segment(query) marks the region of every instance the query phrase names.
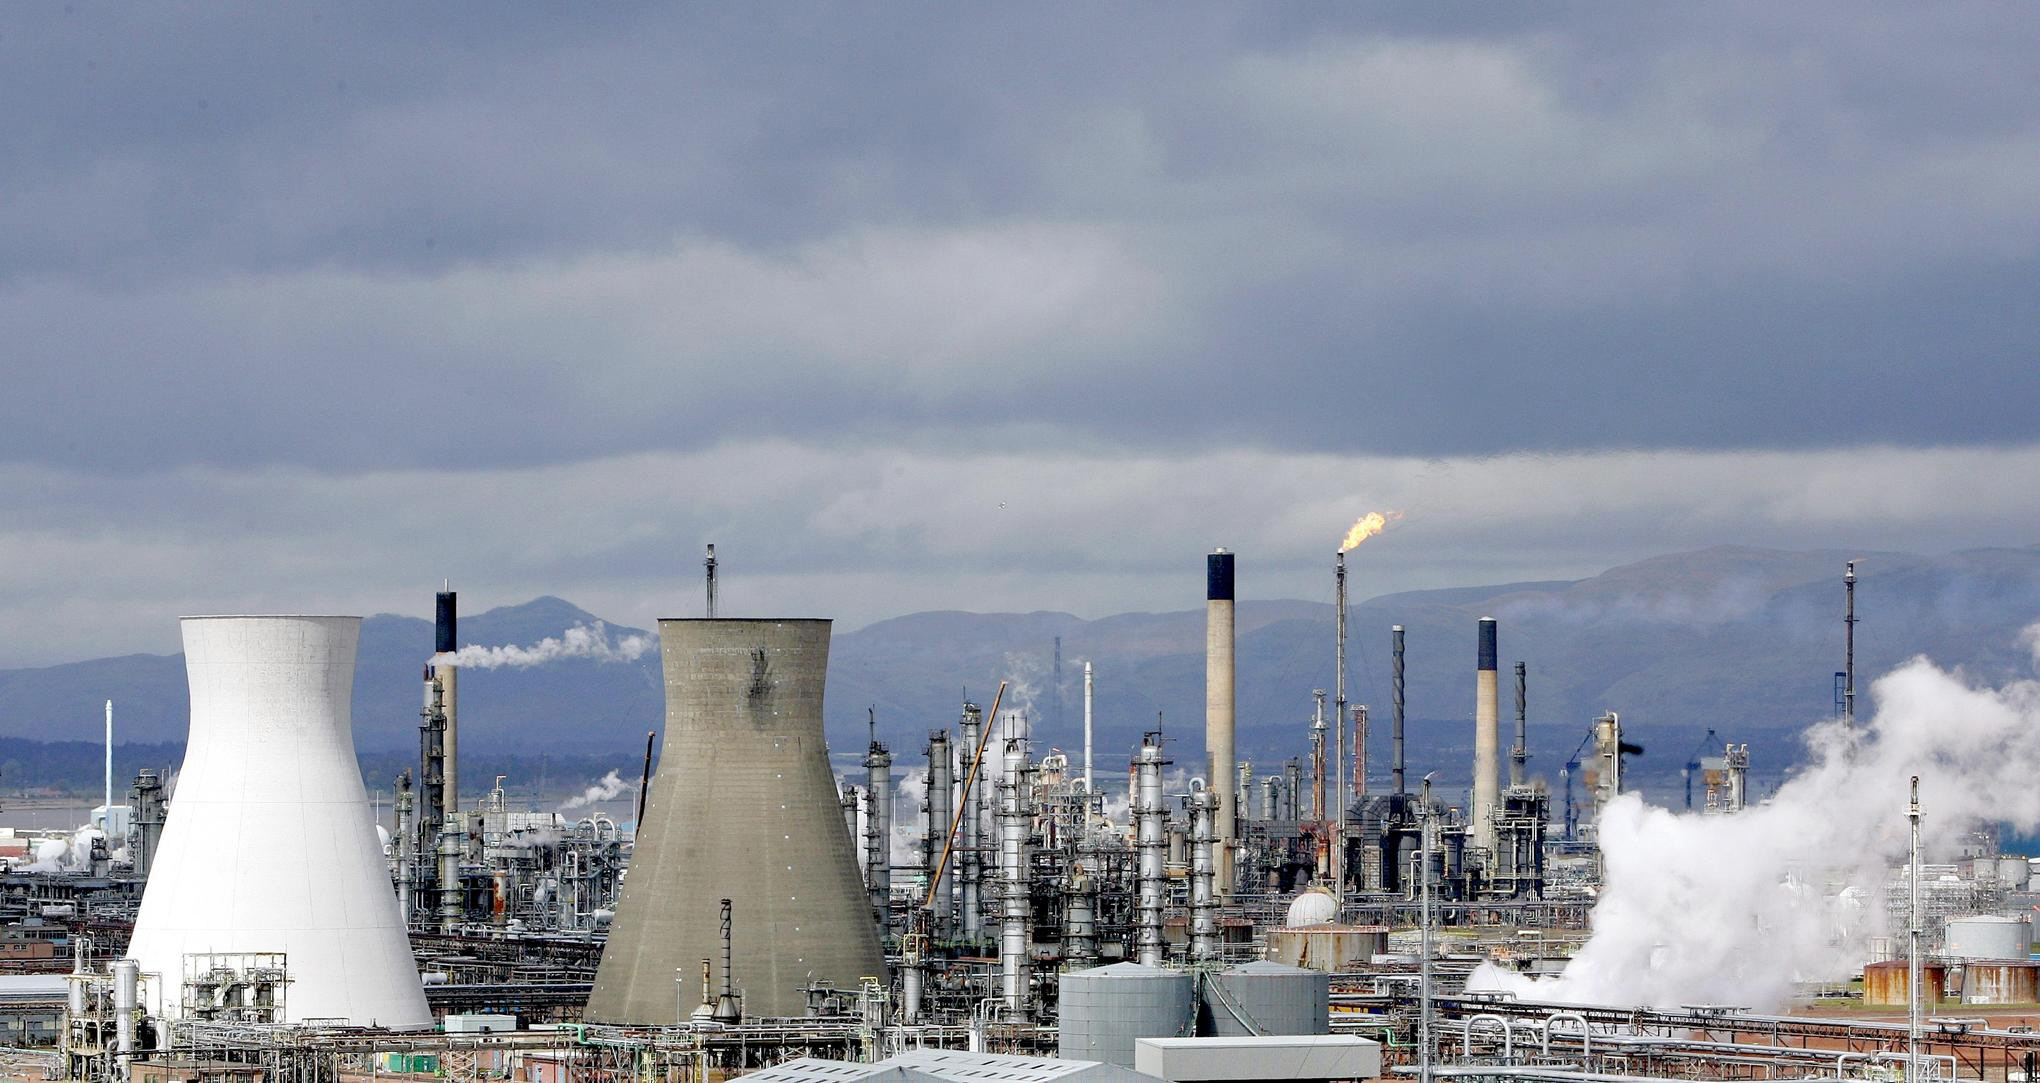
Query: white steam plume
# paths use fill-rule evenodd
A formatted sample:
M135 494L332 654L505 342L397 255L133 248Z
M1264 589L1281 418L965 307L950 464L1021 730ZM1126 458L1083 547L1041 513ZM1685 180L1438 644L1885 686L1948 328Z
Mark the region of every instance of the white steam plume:
M621 778L619 770L610 770L597 782L589 786L579 795L565 801L559 808L559 812L566 812L616 798L628 788L628 784Z
M985 808L989 809L996 800L994 787L1004 778L1004 751L1006 740L1014 738L1031 739L1033 709L1043 668L1039 660L1030 655L1008 652L1003 659L1005 690L997 717L986 718L985 723L989 730L979 782L986 797ZM975 749L966 750L964 771L968 771L968 757L975 754ZM1029 743L1030 763L1036 758L1037 750Z
M87 872L91 870L93 843L106 837L99 828L87 825L77 828L69 839L45 839L36 843L34 849L35 859L22 871L38 873Z
M1837 720L1813 727L1806 736L1812 758L1764 804L1733 815L1676 814L1626 794L1609 805L1598 821L1606 873L1587 942L1559 977L1532 979L1488 965L1476 972L1468 988L1513 992L1524 999L1623 1005L1733 1004L1767 1010L1788 1002L1795 982L1844 978L1866 961L1887 878L1908 852L1906 809L1909 776L1920 776L1924 837L1940 845L1983 823L2002 821L2028 831L2040 822L2040 694L2040 681L2021 679L1992 689L1917 657L1874 682L1875 715L1852 736ZM1853 920L1868 900L1871 922Z
M576 624L557 637L547 637L530 646L465 646L454 652L434 656L434 663L450 663L464 668L487 669L506 667L529 667L567 659L588 659L604 662L633 662L657 646L656 637L651 635L628 635L611 642L604 622L597 621L591 625Z
M906 772L896 784L892 797L892 823L889 844L889 860L895 868L912 867L921 861L922 840L926 830L926 817L923 807L927 793L927 770Z

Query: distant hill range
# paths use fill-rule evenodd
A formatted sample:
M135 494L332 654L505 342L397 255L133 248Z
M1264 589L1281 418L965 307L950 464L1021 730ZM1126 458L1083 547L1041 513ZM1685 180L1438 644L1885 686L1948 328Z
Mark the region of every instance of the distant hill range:
M1646 753L1637 766L1660 786L1675 778L1708 729L1751 744L1760 778L1797 758L1799 729L1832 713L1832 674L1842 666L1842 562L1859 558L1857 669L1867 714L1870 678L1917 653L1992 679L2032 669L2019 632L2040 619L2040 548L1976 550L1935 557L1879 552L1802 552L1719 547L1628 564L1587 579L1408 592L1372 598L1351 607L1349 698L1372 706L1371 775L1387 773L1390 625L1406 626L1412 772L1441 768L1441 781L1463 785L1470 759L1475 621L1484 614L1499 619L1506 721L1513 711L1506 672L1518 658L1528 663L1533 772L1551 778L1600 711L1617 709ZM1199 608L1085 620L1064 613L992 614L926 611L835 636L827 696L830 746L844 759L864 748L867 705L902 769L916 768L928 729L953 722L965 693L987 706L999 679L1013 680L1007 706L1028 710L1038 750L1080 747L1082 660L1094 663L1098 769L1116 778L1141 732L1161 720L1179 765L1199 771L1203 713L1202 576L1185 575L1184 596ZM645 733L664 722L657 657L627 662L570 661L463 673L462 749L518 762L552 754L562 762L610 762L632 775ZM183 741L188 707L182 657L136 655L0 672L0 738L95 742L102 700L115 699L119 740L159 745ZM1333 682L1333 607L1307 602L1242 598L1237 619L1240 752L1264 765L1306 753L1313 690ZM365 620L354 703L358 746L372 759L394 763L416 746L421 667L432 645L429 620L384 614ZM461 619L462 643L529 644L598 619L562 599L545 597ZM1054 639L1061 637L1062 682L1052 682ZM612 638L643 633L610 625ZM18 769L3 784L25 783Z

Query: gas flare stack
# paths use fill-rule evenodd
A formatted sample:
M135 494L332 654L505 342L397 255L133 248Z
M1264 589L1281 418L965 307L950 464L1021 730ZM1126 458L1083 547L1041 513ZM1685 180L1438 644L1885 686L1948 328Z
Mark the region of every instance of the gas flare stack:
M156 980L165 1016L185 1016L185 979L250 955L280 955L288 978L284 1022L317 1019L407 1029L433 1025L354 757L351 701L360 618L323 616L186 617L182 624L191 706L189 739L175 798L137 918L129 954Z
M667 619L659 622L667 708L665 742L611 934L600 962L585 1018L595 1022L668 1025L684 1022L673 978L721 952L721 900L729 898L734 926L729 978L752 1016L799 1016L806 1008L805 986L818 981L853 991L864 976L885 973L878 932L827 758L821 715L831 627L828 620Z

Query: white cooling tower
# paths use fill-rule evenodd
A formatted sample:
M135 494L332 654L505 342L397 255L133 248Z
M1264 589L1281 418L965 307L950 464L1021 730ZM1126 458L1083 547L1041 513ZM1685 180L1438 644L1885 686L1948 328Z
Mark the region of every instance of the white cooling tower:
M359 617L233 616L184 618L182 625L191 701L189 741L168 819L138 915L129 953L153 979L164 1015L183 1016L181 991L193 956L282 952L288 957L287 1020L334 1019L401 1029L432 1025L355 759L350 706L360 621Z

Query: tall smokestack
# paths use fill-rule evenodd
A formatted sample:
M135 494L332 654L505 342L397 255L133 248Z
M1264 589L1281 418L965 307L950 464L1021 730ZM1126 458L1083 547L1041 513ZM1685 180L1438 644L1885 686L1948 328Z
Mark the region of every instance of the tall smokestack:
M1083 704L1084 764L1084 788L1087 795L1095 792L1093 769L1093 664L1087 660L1084 664Z
M1348 805L1344 789L1345 772L1344 755L1346 716L1346 645L1347 597L1345 552L1342 548L1335 556L1335 695L1334 804L1332 811L1332 851L1329 863L1332 871L1335 894L1342 901L1345 883L1344 852L1345 813Z
M1230 897L1234 889L1233 856L1237 810L1236 780L1234 648L1235 640L1235 556L1221 548L1207 557L1207 747L1211 785L1217 799L1217 879L1220 896Z
M454 820L459 809L458 790L457 668L449 661L434 664L434 673L442 687L442 704L446 720L443 750L444 766L444 809L449 820ZM436 594L435 617L435 654L449 655L458 650L456 592L444 590Z
M1518 660L1514 665L1515 681L1515 733L1511 756L1510 787L1523 787L1526 783L1527 739L1527 713L1526 664Z
M1406 793L1405 722L1405 671L1404 667L1405 631L1403 625L1392 626L1392 778L1394 795L1401 799Z
M1854 659L1854 625L1858 622L1855 613L1855 591L1856 585L1855 560L1846 562L1845 577L1845 643L1844 726L1853 729L1855 713Z
M1476 728L1474 747L1474 773L1470 827L1476 844L1494 852L1492 814L1498 799L1499 747L1499 721L1496 620L1483 616L1478 625Z
M105 702L104 799L102 829L108 841L109 848L113 846L112 801L113 751L113 703L110 699Z

